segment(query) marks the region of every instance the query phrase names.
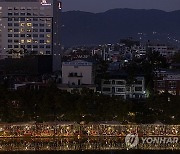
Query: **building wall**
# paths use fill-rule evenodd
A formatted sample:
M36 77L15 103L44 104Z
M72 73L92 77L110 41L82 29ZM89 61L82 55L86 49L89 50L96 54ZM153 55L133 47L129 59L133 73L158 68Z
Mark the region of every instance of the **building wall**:
M84 61L80 61L76 60L78 61L67 62L63 62L62 65L62 84L68 84L72 85L73 84L77 85L84 84L94 84L93 72L93 68L92 63L91 63ZM80 81L78 84L78 80L80 80Z
M125 99L128 98L145 98L145 82L144 77L136 77L136 82L132 84L128 84L126 80L124 79L114 79L106 80L102 80L101 90L102 94L113 96L113 95L120 96Z
M174 71L174 74L170 73L169 75L163 75L160 77L156 77L154 80L154 86L155 92L160 93L158 94L164 93L166 92L171 94L174 95L180 95L180 75L175 73Z
M18 51L23 51L25 49L32 54L39 55L53 55L53 68L60 68L60 45L61 47L60 40L60 20L61 4L59 0L0 0L0 57L1 59L9 57L13 57L14 58L24 56L21 54L8 54L7 51L11 49Z

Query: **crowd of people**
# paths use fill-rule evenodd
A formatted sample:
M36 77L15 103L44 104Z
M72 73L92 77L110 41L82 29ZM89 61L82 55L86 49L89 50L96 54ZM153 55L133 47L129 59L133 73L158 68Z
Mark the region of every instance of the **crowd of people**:
M107 136L122 137L127 135L128 134L137 134L140 136L180 136L180 125L165 125L161 124L139 125L126 125L107 123L98 123L80 124L73 122L57 122L47 123L49 122L42 123L31 122L27 123L24 123L0 124L0 137L65 137L88 136L92 137L99 136Z

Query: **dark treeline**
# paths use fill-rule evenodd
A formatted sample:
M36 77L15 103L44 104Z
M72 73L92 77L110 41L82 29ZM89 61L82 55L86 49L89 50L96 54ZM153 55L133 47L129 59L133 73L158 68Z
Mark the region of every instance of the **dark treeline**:
M141 102L137 101L127 101L123 100L116 96L111 97L102 95L98 93L94 93L87 89L82 90L81 94L75 90L72 94L64 91L59 90L54 86L52 85L47 88L39 90L28 90L8 91L5 87L0 87L0 118L1 122L13 122L36 121L40 122L47 121L78 121L76 122L85 121L87 122L92 121L119 121L123 123L129 123L127 122L138 123L153 123L159 121L163 123L174 124L178 124L180 121L180 115L179 111L180 105L180 96L172 96L168 94L164 94L159 96L155 95Z

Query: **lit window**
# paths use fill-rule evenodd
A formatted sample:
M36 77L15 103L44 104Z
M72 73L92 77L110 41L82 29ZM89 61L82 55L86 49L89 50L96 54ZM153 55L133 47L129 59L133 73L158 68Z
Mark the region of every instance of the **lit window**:
M32 23L27 23L27 26L32 26Z
M24 30L25 29L21 28L21 32L24 32Z
M52 36L49 34L46 35L48 39L49 38Z
M50 27L51 27L51 23L47 23L47 26Z
M45 42L49 43L52 41L48 40Z
M31 29L27 29L27 32L31 32Z
M19 9L24 10L25 10L25 7L22 7Z
M8 7L8 10L12 10L13 8L12 7Z
M22 41L21 39L21 43L25 43L25 42L24 38Z
M21 23L21 27L22 25L24 28L25 24L26 23Z
M9 28L11 29L8 29L8 32L13 32L13 29Z
M33 40L29 39L28 38L27 43L31 43L31 41Z

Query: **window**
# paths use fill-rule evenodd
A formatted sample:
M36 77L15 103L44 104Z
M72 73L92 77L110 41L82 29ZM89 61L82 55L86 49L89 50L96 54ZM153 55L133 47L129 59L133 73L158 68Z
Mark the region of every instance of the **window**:
M8 12L8 16L12 16L13 15L12 12Z
M47 34L46 37L49 38L52 36L49 34Z
M27 39L27 43L31 43L32 40L31 39Z
M19 23L14 23L14 26L19 26Z
M38 32L38 29L33 29L33 32Z
M30 14L28 11L27 16L31 16L31 12Z
M40 43L44 43L44 40L40 40Z
M49 45L47 45L46 48L51 48L51 46Z
M33 18L33 21L38 21L38 18Z
M33 27L38 27L38 24L33 23Z
M19 34L14 34L14 37L19 37Z
M19 40L14 40L14 43L19 43Z
M46 29L46 32L51 32L51 29Z
M116 88L116 92L124 92L126 90L123 88Z
M33 48L38 48L38 45L33 45Z
M25 37L25 34L21 34L21 37Z
M38 40L33 40L33 43L38 43Z
M23 12L20 13L21 16L25 16L25 13Z
M136 84L142 85L142 80L136 80L135 83Z
M8 34L8 37L12 37L12 34Z
M25 45L21 45L20 47L24 49L25 49Z
M20 10L25 10L25 7L21 7Z
M12 39L8 39L8 43L12 43Z
M14 7L14 10L19 10L19 7Z
M158 81L157 83L157 87L165 87L165 82L163 81Z
M48 43L51 43L51 41L49 40L45 41Z
M19 45L14 45L14 48L19 48Z
M8 45L8 48L12 48L12 45Z
M107 80L102 83L104 84L111 84L111 82Z
M12 7L8 7L8 10L13 10L13 8Z
M142 91L142 87L135 87L135 91Z
M27 26L32 26L32 23L27 23Z
M176 88L176 81L169 81L169 88Z
M40 24L40 27L44 27L44 24Z
M22 18L21 16L20 21L25 21L25 18Z
M31 18L28 18L25 20L30 21L31 21Z
M22 38L21 43L25 43L25 40L23 39Z
M12 21L12 18L8 18L8 21Z
M13 24L12 23L8 23L8 26L13 26Z
M17 16L20 14L17 12L15 12L14 15Z
M28 34L25 36L30 37L31 37L31 34Z
M21 27L20 31L23 32L26 30L22 28Z
M105 87L103 87L103 91L106 92L110 92L111 90L111 88Z
M44 32L44 29L40 29L40 32Z
M125 81L116 81L116 84L119 85L125 85Z
M14 29L14 32L19 32L19 29Z
M46 51L46 54L51 54L51 52L50 51Z
M31 48L31 45L27 45L27 48Z
M38 37L38 34L33 34L33 37Z
M14 21L19 21L19 18L14 18Z
M32 10L32 8L31 7L27 7L27 10Z
M43 38L44 36L44 34L40 34L39 37Z
M44 45L40 45L39 48L44 48Z
M23 23L19 24L23 27L25 26L25 23Z
M27 29L27 32L31 32L31 29Z
M47 23L47 27L51 27L51 23Z

